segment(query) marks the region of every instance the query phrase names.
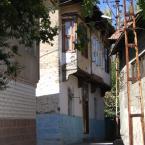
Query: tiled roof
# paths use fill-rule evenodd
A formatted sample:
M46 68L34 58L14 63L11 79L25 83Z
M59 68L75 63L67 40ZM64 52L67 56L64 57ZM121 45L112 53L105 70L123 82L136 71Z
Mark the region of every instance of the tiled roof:
M112 40L116 40L119 39L120 35L121 36L123 29L122 30L120 29L116 31L111 35L112 36L108 39Z
M123 32L124 26L121 26L123 27L119 29L114 32L109 39L111 40L115 40L119 39L121 35ZM131 22L128 22L127 25L129 28L132 24L132 20Z

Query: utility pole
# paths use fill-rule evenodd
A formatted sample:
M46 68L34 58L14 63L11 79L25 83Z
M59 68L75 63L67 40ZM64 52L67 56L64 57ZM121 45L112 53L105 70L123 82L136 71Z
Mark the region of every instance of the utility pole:
M127 88L128 107L128 117L129 135L129 145L135 145L134 142L135 138L134 137L133 122L133 118L140 118L142 132L141 133L141 138L142 144L139 145L145 145L144 123L144 100L142 92L142 86L140 69L139 56L138 42L136 28L136 19L135 15L134 10L133 0L129 0L130 7L130 11L127 11L127 1L125 0L123 0L124 12L124 25L125 43L125 52L126 64ZM140 108L140 112L136 113L133 113L131 102L131 99L133 99L133 96L131 96L131 81L137 81L138 85L137 89L139 94L136 96L139 100L140 104L139 106ZM134 49L136 53L135 54L135 62L137 67L136 68L137 76L134 77L136 78L130 77L130 57L129 52L130 49ZM134 39L130 44L129 40L128 21L129 23L131 19L132 23L132 31Z
M119 137L120 128L119 127L119 109L118 111L119 105L118 99L119 97L119 53L118 51L115 57L115 61L116 75L116 80L115 84L116 82L115 86L116 84L115 97L116 97L115 100L115 104L116 110L115 113L116 111L115 115L116 113L115 119L116 117L116 137ZM120 5L120 0L116 0L112 1L107 0L103 2L106 3L110 9L112 13L115 18L116 22L116 31L120 31L120 7L122 7L122 5ZM114 13L109 4L109 3L113 3L116 4L112 6L114 6L116 10L116 14Z
M118 108L119 104L118 100L119 94L119 52L117 52L115 61L116 65L116 135L118 138L119 134L119 119ZM116 6L115 4L116 10L116 31L120 31L120 0L115 0L115 2Z

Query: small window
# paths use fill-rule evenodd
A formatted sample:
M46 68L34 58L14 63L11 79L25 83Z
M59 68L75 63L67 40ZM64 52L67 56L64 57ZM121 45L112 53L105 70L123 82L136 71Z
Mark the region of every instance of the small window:
M87 28L84 24L84 23L81 22L81 24L80 22L77 28L77 40L75 44L76 49L80 50L82 55L87 58L88 58L88 43L89 41L87 33Z
M93 36L92 39L92 61L98 66L102 65L101 64L101 46L99 40L97 40L96 36Z
M74 49L75 35L76 30L75 25L75 21L72 19L65 19L65 21L64 19L62 23L63 25L62 36L63 46L63 50L62 48L63 52L69 51L73 51Z
M133 62L132 65L132 78L135 78L137 77L137 71L136 62ZM135 79L131 82L134 83L137 81Z

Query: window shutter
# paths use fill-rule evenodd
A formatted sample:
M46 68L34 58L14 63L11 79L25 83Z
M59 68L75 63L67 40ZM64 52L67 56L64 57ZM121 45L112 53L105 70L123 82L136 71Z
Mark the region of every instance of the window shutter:
M96 49L96 65L99 65L99 50L98 52L99 48L99 41L96 39L95 43L96 41L95 45Z
M95 62L96 60L96 40L95 36L92 36L92 61Z

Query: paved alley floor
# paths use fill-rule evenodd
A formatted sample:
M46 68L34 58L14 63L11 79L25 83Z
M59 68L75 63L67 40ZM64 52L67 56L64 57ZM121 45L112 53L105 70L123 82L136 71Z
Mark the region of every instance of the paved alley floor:
M81 144L74 144L77 145L113 145L113 143L83 143Z

